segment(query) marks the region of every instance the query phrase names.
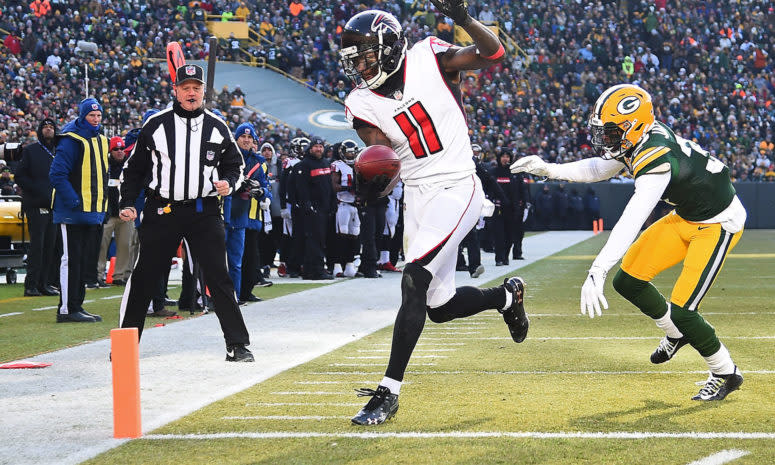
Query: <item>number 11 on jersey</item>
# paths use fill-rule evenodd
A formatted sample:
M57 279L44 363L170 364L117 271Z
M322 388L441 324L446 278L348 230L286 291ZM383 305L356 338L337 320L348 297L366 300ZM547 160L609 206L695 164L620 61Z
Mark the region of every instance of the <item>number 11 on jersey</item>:
M434 124L421 102L417 102L408 107L408 111L404 111L395 116L394 119L409 142L412 152L416 158L423 158L431 154L439 153L443 148Z

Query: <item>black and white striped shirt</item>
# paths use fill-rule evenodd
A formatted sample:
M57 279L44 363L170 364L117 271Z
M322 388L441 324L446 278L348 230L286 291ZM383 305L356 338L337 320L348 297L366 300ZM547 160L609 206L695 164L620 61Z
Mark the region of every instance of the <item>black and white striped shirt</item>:
M162 198L174 201L180 201L218 195L213 182L226 179L233 190L241 185L244 161L233 136L225 122L208 110L202 109L190 112L182 109L176 101L173 107L160 111L149 118L140 131L137 142L124 168L122 175L120 208L133 206L141 190L146 187Z

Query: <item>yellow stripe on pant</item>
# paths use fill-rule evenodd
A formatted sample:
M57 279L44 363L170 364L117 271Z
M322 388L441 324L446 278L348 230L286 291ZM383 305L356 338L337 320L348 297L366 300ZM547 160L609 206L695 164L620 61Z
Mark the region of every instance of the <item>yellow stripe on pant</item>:
M651 281L661 272L683 261L683 267L680 275L673 288L671 302L689 310L696 310L721 269L728 253L734 248L742 235L742 230L734 234L725 231L719 223L706 224L686 221L673 211L646 229L628 250L622 261L622 270L633 277L645 281Z

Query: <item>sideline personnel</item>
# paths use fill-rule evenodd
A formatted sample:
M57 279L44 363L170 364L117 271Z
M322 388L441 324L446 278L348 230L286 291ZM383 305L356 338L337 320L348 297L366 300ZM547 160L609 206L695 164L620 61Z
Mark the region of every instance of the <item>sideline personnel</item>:
M83 309L85 293L85 276L88 266L94 266L89 260L89 247L96 247L93 241L103 222L107 206L108 171L107 167L108 139L101 133L102 107L95 98L86 98L79 105L79 117L66 125L58 141L54 159L49 172L49 179L55 193L53 203L53 223L59 225L63 246L63 253L60 266L60 298L56 322L99 322L103 319L98 315L92 315Z
M138 261L127 285L120 308L120 328L136 327L142 332L147 309L161 276L169 265L181 239L186 238L193 258L200 264L215 302L215 311L221 325L227 348L226 361L251 362L255 359L245 346L249 345L249 335L238 306L232 281L227 272L224 226L217 196L227 196L242 183L243 161L233 136L224 122L203 106L204 90L203 69L195 65L184 65L176 70L176 96L172 107L150 117L141 130L133 152L128 160L122 176L120 214L122 221L133 221L137 215L134 204L142 188L146 188L146 199L139 236L140 250Z

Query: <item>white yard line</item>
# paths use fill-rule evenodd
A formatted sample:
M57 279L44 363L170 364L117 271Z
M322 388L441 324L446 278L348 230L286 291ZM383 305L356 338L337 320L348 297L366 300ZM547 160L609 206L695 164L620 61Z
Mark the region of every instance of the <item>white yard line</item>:
M0 314L0 318L5 317L17 315L20 315L24 313L22 312L12 312L10 313Z
M43 311L47 310L56 309L59 307L57 306L47 306L45 307L37 308L30 310L33 311Z
M728 450L724 450L690 463L686 465L722 465L747 455L751 453L749 451L734 449L730 449Z
M364 367L373 366L386 367L385 363L333 363L328 366L337 367ZM412 366L436 366L436 363L412 363Z
M264 416L225 416L221 418L224 420L316 420L339 419L348 419L351 417L345 416L324 416L308 415L304 416L276 415L266 415Z
M251 350L258 361L250 364L231 364L224 362L225 350L222 333L215 315L207 315L158 328L146 327L140 347L140 364L143 431L148 432L219 400L250 387L290 368L302 364L392 324L400 302L400 273L386 273L381 280L354 279L346 280L241 308L251 336ZM110 344L106 339L29 358L28 361L53 363L50 367L38 370L0 370L0 411L2 415L0 434L0 463L69 465L79 463L127 441L113 439L111 369L108 359ZM457 273L458 285L477 285L517 269L592 237L588 231L558 231L525 237L524 246L529 258L507 267L495 267L493 254L482 254L487 271L479 279L472 279L465 273ZM319 282L286 279L274 283L315 284ZM180 397L180 386L188 386L196 395ZM345 302L331 297L336 294L353 296ZM106 338L110 328L104 326Z
M377 384L380 382L377 380L351 380L349 381L296 381L292 384L309 385L320 385L343 384ZM409 384L405 382L401 384Z
M543 371L539 370L535 371L492 371L458 370L440 371L430 370L424 371L408 370L405 374L420 375L531 375L580 375L584 376L591 375L637 375L646 374L650 375L657 374L698 374L707 375L708 371L693 370L681 371L639 371L635 370L623 371ZM351 371L330 371L326 372L311 372L310 375L324 375L329 376L352 375L366 376L383 374L383 372ZM775 374L775 370L743 370L744 375L756 374L767 375Z
M347 356L343 359L385 359L385 356ZM412 359L429 358L448 358L448 356L438 355L412 355Z
M278 391L270 393L273 395L282 395L280 396L289 395L337 395L350 394L350 392L348 391L341 392L337 391L333 392L329 391Z
M577 340L581 341L588 340L653 340L657 341L662 338L658 336L582 336L578 337L530 337L529 340L534 341L572 341ZM756 336L732 336L718 335L719 339L760 340L770 340L775 339L774 335ZM494 340L511 341L512 339L508 337L493 336L491 337L476 337L474 338L468 337L464 339L468 340ZM430 341L440 341L447 340L456 341L460 338L442 337L427 337L422 336L421 340Z
M312 402L256 402L244 404L246 407L257 406L263 407L288 406L303 406L346 407L362 407L364 403L349 403L343 402L339 403L333 402L320 402L316 403Z
M437 348L433 349L420 349L413 351L413 354L421 353L430 354L441 352L453 352L459 349ZM389 353L392 349L360 349L355 352L362 353Z
M244 438L251 439L339 438L374 439L431 439L446 438L457 439L490 438L543 439L696 439L712 440L719 439L744 439L749 440L768 439L775 439L775 433L761 432L683 432L679 433L669 432L517 432L472 432L462 431L440 432L351 432L337 433L315 432L242 432L199 434L155 434L143 436L147 440L207 440Z

